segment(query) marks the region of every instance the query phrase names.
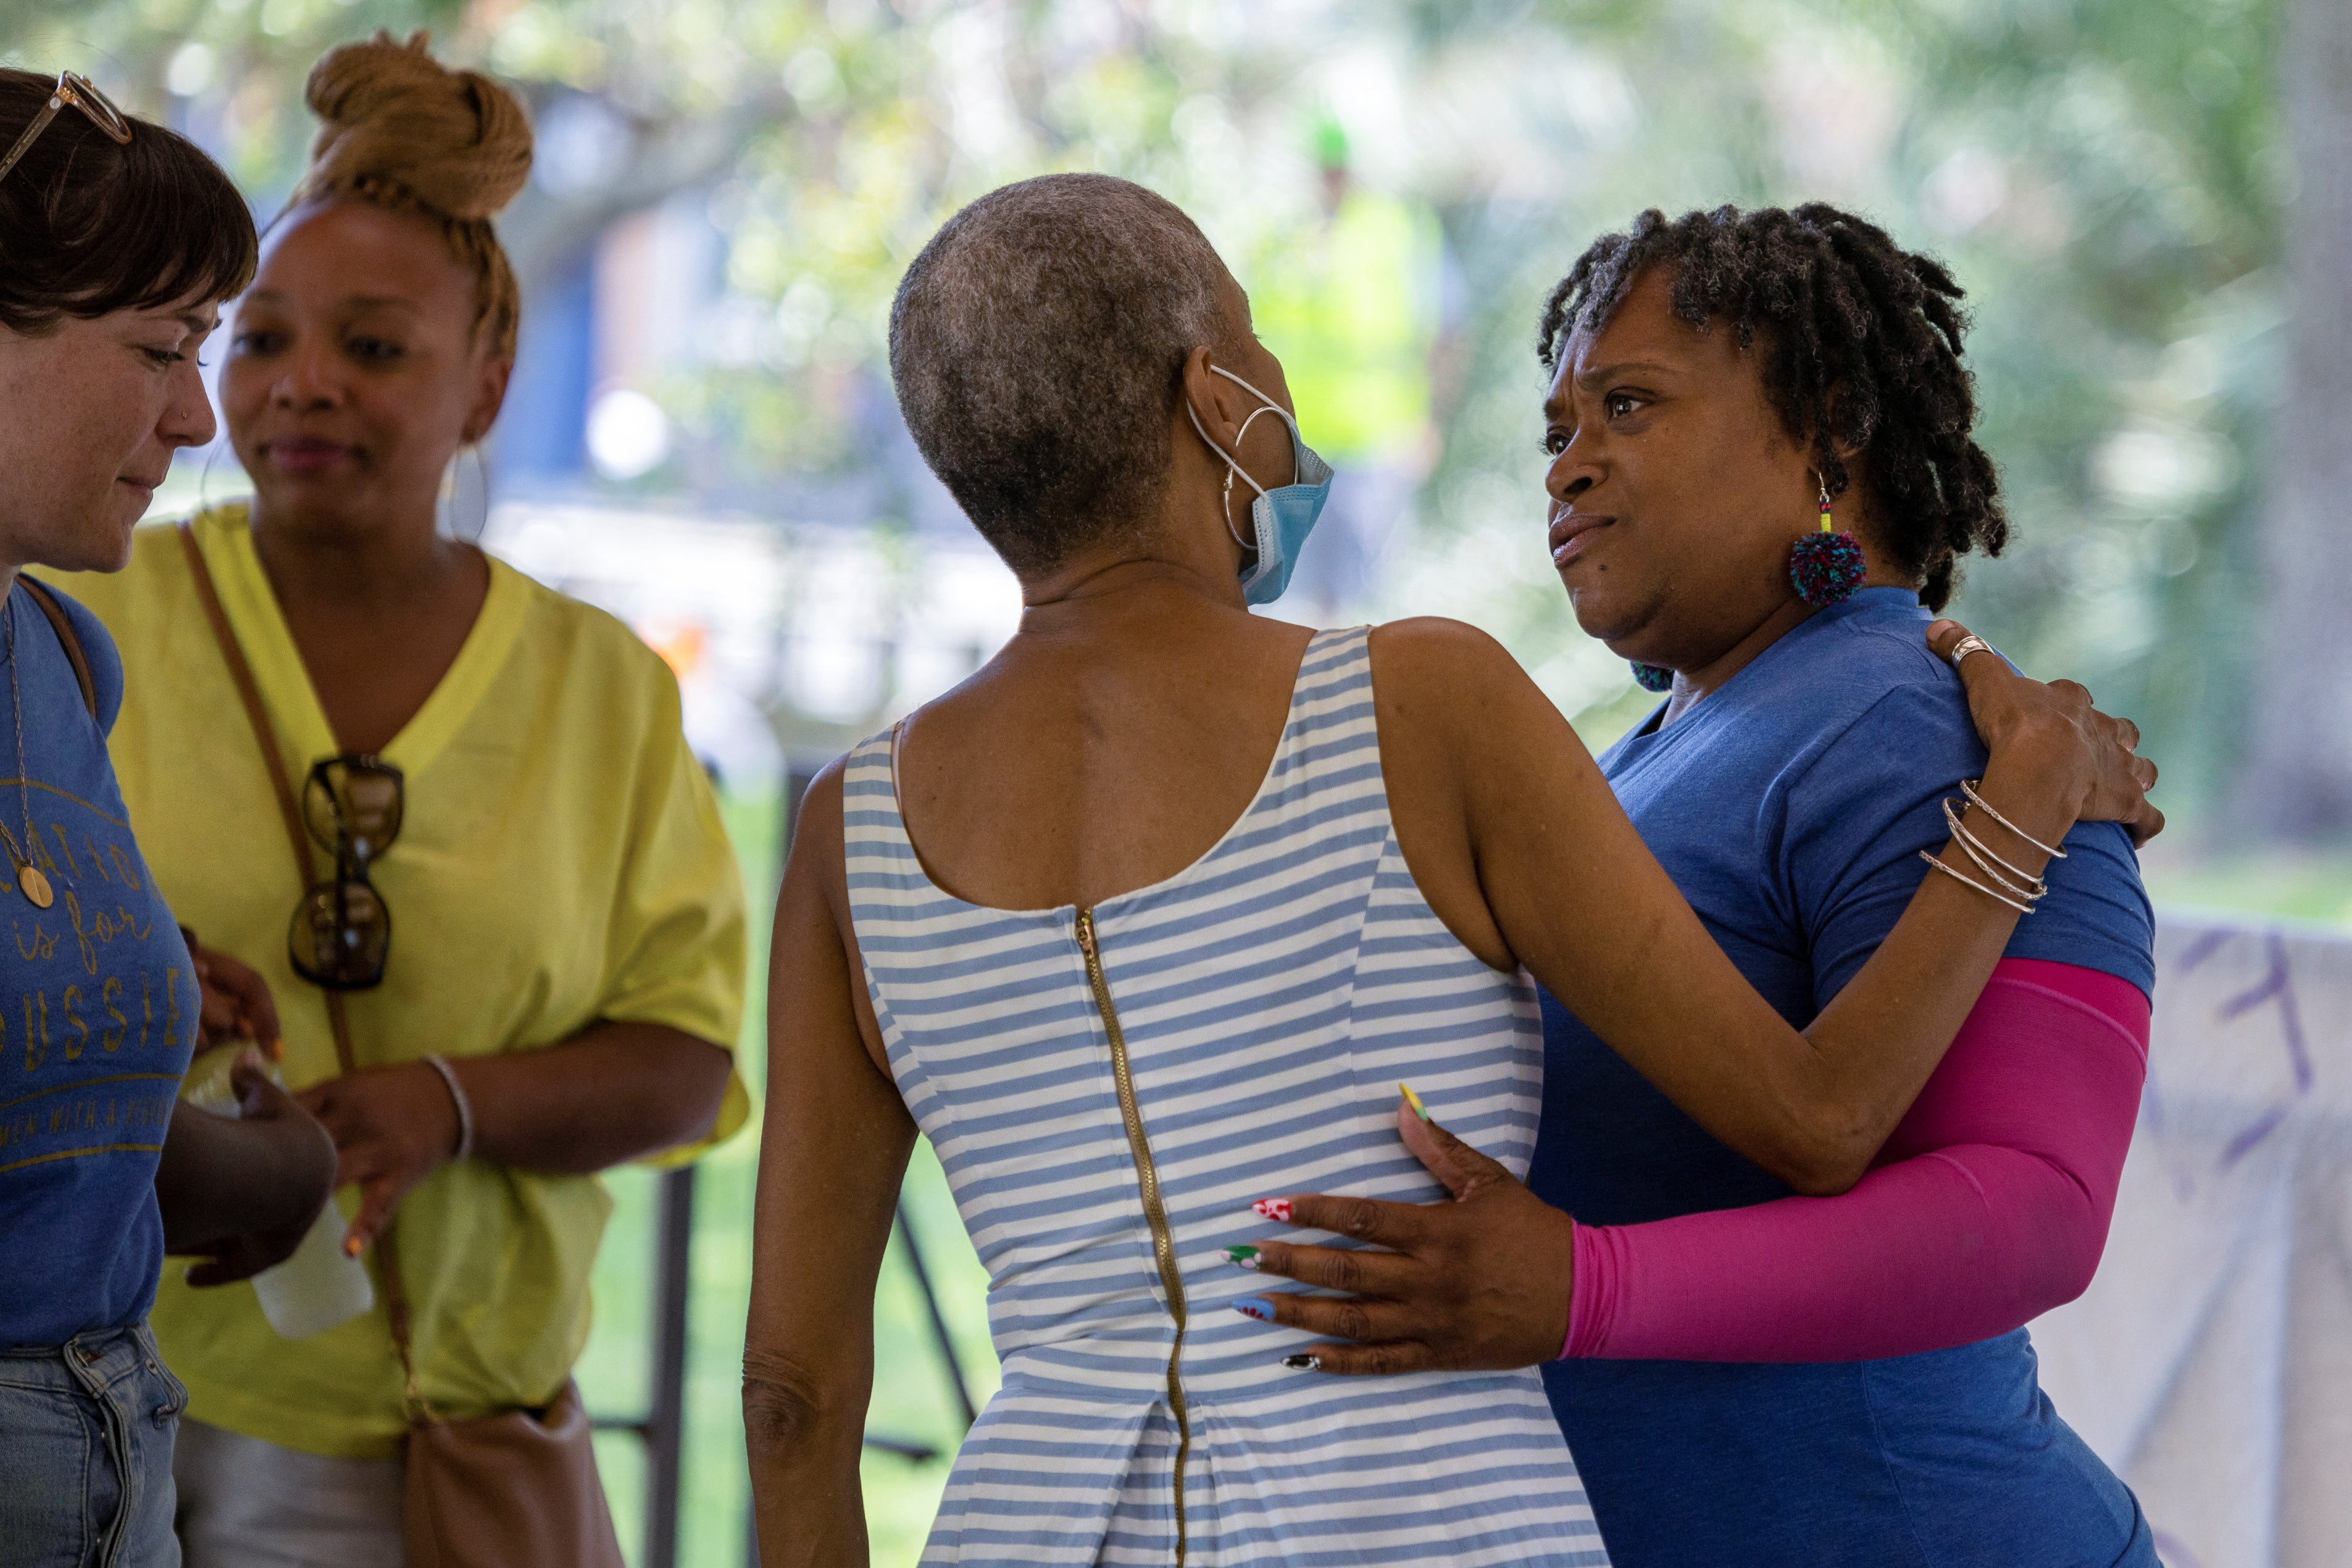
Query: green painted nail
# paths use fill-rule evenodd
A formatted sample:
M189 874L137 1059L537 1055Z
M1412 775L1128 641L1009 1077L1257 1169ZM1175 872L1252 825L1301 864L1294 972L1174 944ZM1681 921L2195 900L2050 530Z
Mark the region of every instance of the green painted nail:
M1229 1261L1245 1270L1255 1271L1260 1268L1260 1251L1256 1247L1249 1245L1229 1246L1225 1250Z

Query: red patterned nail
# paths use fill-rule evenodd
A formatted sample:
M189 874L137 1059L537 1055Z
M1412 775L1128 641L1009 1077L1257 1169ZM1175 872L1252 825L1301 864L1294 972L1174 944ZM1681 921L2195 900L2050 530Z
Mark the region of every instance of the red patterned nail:
M1287 1198L1270 1198L1256 1201L1252 1206L1256 1213L1268 1219L1279 1223L1289 1223L1292 1216L1292 1205Z

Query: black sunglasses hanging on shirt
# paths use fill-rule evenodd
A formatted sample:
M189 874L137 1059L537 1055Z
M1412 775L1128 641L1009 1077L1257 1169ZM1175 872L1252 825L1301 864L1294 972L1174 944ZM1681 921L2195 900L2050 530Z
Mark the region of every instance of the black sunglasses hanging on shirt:
M289 959L298 974L329 990L348 991L373 988L383 980L391 935L389 909L369 879L369 869L399 835L404 806L404 776L398 767L373 754L353 752L325 759L314 764L305 782L301 801L302 819L314 840L335 855L334 877L310 886L295 910L289 932Z

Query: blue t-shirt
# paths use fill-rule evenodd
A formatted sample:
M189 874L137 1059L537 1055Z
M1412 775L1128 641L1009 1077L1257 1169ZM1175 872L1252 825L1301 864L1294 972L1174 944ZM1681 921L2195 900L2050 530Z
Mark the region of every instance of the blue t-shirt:
M2033 1352L2024 1331L1927 1354L1846 1364L1752 1364L1586 1360L1551 1363L1545 1378L1617 1568L2013 1568L2156 1563L2133 1496L2057 1415L2038 1385ZM1879 587L1815 614L1669 727L1624 738L1600 763L1642 836L1745 977L1794 1026L1808 1025L1889 933L1928 870L1916 855L1948 839L1939 803L1985 765L1957 676L1925 647L1927 616L1909 591ZM1546 994L1545 1109L1528 1183L1539 1195L1586 1223L1621 1225L1768 1202L1791 1190L1711 1138ZM2020 921L2009 954L2090 967L2153 988L2152 917L2126 834L2116 824L2087 824L2070 833L2038 912Z
M0 1234L9 1244L0 1279L0 1347L57 1346L82 1333L136 1323L149 1312L163 1260L163 1230L153 1184L160 1150L194 1039L200 1005L187 948L139 852L121 798L105 741L122 700L122 667L110 637L94 616L60 594L95 684L100 717L93 721L62 644L26 587L10 590L26 789L19 788L14 712L0 740L0 923L8 929L0 942ZM50 909L37 909L19 889L16 868L27 857L46 874L55 895ZM27 804L33 843L26 847Z

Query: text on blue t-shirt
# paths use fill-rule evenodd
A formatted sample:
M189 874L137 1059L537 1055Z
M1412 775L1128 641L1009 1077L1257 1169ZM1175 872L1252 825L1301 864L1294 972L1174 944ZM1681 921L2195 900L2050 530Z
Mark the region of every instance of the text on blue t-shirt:
M13 625L15 689L23 709L0 735L0 1234L10 1239L9 1265L0 1276L0 1347L45 1347L145 1318L163 1261L163 1226L153 1189L157 1161L195 1037L200 1002L186 946L138 850L108 755L106 735L121 705L123 672L110 637L93 616L59 594L91 674L100 710L93 720L62 643L20 582L4 602ZM19 888L16 868L28 859L49 880L55 901L38 909ZM20 720L25 767L17 777L15 732Z

